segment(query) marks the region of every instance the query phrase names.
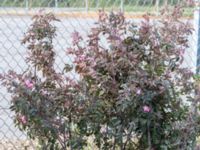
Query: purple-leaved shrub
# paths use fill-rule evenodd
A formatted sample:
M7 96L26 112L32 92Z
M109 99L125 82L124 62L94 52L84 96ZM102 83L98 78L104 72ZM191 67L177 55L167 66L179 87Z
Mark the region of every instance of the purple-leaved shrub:
M195 95L194 75L189 69L182 66L186 49L188 49L188 38L192 33L192 28L188 22L181 21L182 12L181 7L176 6L173 10L167 8L161 12L160 20L152 21L147 14L139 25L135 25L127 21L122 13L113 13L108 14L102 11L99 14L99 19L95 27L92 28L87 40L85 41L77 31L73 35L73 46L68 49L68 54L72 54L75 58L75 70L80 76L86 93L85 98L87 102L86 111L86 115L82 117L81 123L78 127L82 131L84 135L94 136L94 141L99 149L137 149L141 150L146 149L186 149L194 147L195 140L198 133L197 129L199 126L195 117L192 104L197 103L197 99Z
M31 138L39 140L40 149L83 149L88 143L88 138L93 140L94 144L100 149L141 150L147 149L151 150L172 149L194 149L197 136L199 135L199 124L200 120L197 114L199 107L199 99L198 76L196 76L187 68L182 67L185 52L188 47L188 38L191 34L192 30L189 23L181 21L182 11L179 6L172 10L167 8L162 12L159 20L153 21L146 14L139 25L135 25L125 19L123 13L117 13L111 12L109 15L101 10L99 13L99 18L97 23L92 29L86 41L76 30L72 35L72 46L67 49L67 55L72 55L74 59L74 66L66 65L61 73L57 72L54 67L55 59L55 53L52 42L56 34L56 29L52 22L60 20L55 18L53 14L48 14L40 13L33 17L33 22L25 36L22 43L26 45L28 54L26 62L30 64L30 68L22 74L18 74L13 71L0 75L1 83L6 87L11 95L11 109L15 114L15 124ZM79 76L79 80L70 79L65 72L71 71L73 67Z
M10 71L6 74L0 76L3 85L7 87L9 93L11 93L11 109L15 114L15 123L21 130L26 132L30 138L39 140L40 148L46 150L67 149L67 147L71 147L71 149L81 149L85 142L83 138L79 136L73 128L73 124L76 124L79 114L82 110L81 103L79 100L77 92L79 88L77 81L74 81L68 77L63 73L57 73L54 67L55 59L55 53L52 42L54 37L56 36L56 29L52 22L59 21L53 14L47 14L40 12L33 17L33 22L25 36L22 43L26 45L28 55L26 59L30 66L27 71L21 74L18 74L13 71ZM67 63L63 71L69 71L71 68ZM73 100L77 99L77 101Z

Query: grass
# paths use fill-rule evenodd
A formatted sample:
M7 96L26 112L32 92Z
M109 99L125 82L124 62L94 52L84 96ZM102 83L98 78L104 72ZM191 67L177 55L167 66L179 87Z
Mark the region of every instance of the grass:
M124 12L129 13L135 13L140 15L141 14L149 13L150 14L156 14L163 8L158 8L158 9L154 6L131 6L129 5L124 7ZM185 9L184 7L184 16L187 17L191 17L193 16L194 8L190 7L186 7ZM106 7L103 9L107 11L116 10L120 10L120 8L118 7ZM95 8L91 8L88 10L94 11L97 9Z
M140 5L132 3L128 3L130 4L125 4L123 8L125 12L130 13L145 14L143 13L157 14L160 10L162 7L163 6L159 6L158 8L154 5L148 4L150 5ZM92 11L96 11L99 9L103 9L108 11L113 10L120 10L120 6L121 6L120 0L108 1L102 0L104 1L100 0L99 1L98 5L96 0L88 0L89 2L89 10ZM58 5L59 8L67 8L74 9L78 11L86 10L85 3L85 1L83 0L71 0L65 1L63 0L63 2L59 2ZM28 6L30 7L28 8L45 7L55 7L55 3L54 0L49 1L45 0L28 0L29 2ZM0 3L0 7L19 7L24 8L26 7L26 3L25 0L20 1L8 0L7 0ZM186 7L185 9L184 16L189 17L193 16L193 12L194 8L192 7Z

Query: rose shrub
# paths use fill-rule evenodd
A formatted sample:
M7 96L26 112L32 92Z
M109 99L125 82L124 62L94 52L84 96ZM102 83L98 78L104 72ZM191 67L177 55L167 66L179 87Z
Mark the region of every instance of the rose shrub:
M67 55L72 55L74 58L74 66L66 65L63 73L58 73L55 69L54 65L55 61L55 52L52 44L56 29L52 22L57 20L53 14L46 14L40 13L33 17L33 23L23 39L23 43L27 45L28 56L27 61L30 65L29 69L22 74L18 74L13 71L7 73L0 76L3 85L7 87L12 96L11 109L15 114L15 122L19 129L26 132L32 139L38 139L41 149L83 149L88 143L87 139L91 137L96 146L100 149L119 149L123 150L128 149L136 149L140 150L147 149L194 149L196 139L199 134L199 124L200 120L197 114L199 107L199 99L198 80L198 76L194 76L192 72L187 68L182 67L184 53L188 47L188 38L191 34L192 30L188 22L184 22L180 20L182 13L180 7L176 7L173 11L168 9L164 10L159 20L153 21L146 15L140 24L136 25L126 20L122 13L106 13L100 10L98 23L92 28L86 41L76 30L72 35L72 46L67 49ZM73 67L79 76L79 80L70 79L65 72L69 72Z
M96 26L92 28L85 45L83 45L83 39L78 32L74 32L73 46L68 49L68 54L75 56L75 67L76 71L81 77L81 81L85 87L87 106L85 118L83 117L79 126L80 130L85 126L83 134L89 136L94 135L94 141L99 149L154 149L188 149L193 147L197 133L196 128L198 124L191 115L194 117L193 106L191 103L198 101L195 97L195 88L193 74L189 69L181 66L183 59L184 53L188 47L188 36L192 34L192 29L189 23L180 20L182 13L181 7L176 7L173 11L168 9L164 10L157 22L150 20L149 16L144 16L144 20L137 26L130 22L126 21L122 13L112 13L109 15L101 11L99 16L99 20ZM107 44L103 46L102 42Z
M27 71L21 74L18 74L10 70L8 74L1 75L2 84L6 86L12 95L11 110L15 112L15 123L21 130L26 132L33 139L37 139L42 149L48 150L49 149L65 149L68 147L80 149L85 142L76 132L71 125L75 124L82 109L79 104L79 98L77 97L78 87L77 82L73 80L61 73L56 72L54 65L55 61L55 52L52 44L56 29L52 22L60 20L55 18L53 14L45 14L41 12L39 14L33 17L33 23L26 34L22 42L27 45L28 52L27 61L30 65ZM66 64L65 71L71 67ZM75 97L76 101L73 101Z

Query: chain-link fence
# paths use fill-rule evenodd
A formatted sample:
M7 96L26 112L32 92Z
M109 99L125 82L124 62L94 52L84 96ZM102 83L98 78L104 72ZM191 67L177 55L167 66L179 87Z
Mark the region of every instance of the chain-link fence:
M31 16L37 12L42 8L54 12L61 22L56 23L57 29L57 36L54 42L55 48L57 52L56 63L58 70L63 68L65 62L71 62L71 58L67 58L65 54L66 50L70 43L70 33L75 30L79 31L82 35L86 35L89 31L89 27L94 24L97 19L98 9L111 10L121 10L125 12L126 16L136 22L141 22L141 16L145 13L150 13L155 16L163 6L170 5L175 5L181 2L181 0L0 0L0 51L0 73L4 73L13 68L17 72L21 73L29 67L25 64L26 48L21 43L21 39L31 23ZM0 150L10 150L37 149L34 146L34 142L29 140L26 136L15 127L13 121L13 115L9 109L10 103L10 96L3 87L0 87ZM184 65L186 65L195 70L196 62L196 45L197 35L189 38L190 40L190 48L186 54ZM189 3L185 9L184 20L189 21L193 24L193 16L194 8L190 1L186 1Z

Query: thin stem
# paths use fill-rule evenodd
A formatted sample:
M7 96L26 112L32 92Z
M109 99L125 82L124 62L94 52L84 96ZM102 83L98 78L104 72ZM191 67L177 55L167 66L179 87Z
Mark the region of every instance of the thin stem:
M148 114L147 128L148 136L148 150L151 150L152 145L151 144L151 140L150 127L149 128L150 124L150 119Z
M72 139L71 126L71 113L70 111L69 118L69 125L68 130L69 134L69 138L70 144L69 142L70 148L70 150L72 150L72 146L71 143Z
M120 132L121 136L120 141L120 149L123 150L123 123L124 123L123 119L122 114L120 115L121 121L121 125Z
M66 150L67 145L66 147L66 124L64 122L64 147Z
M37 73L37 69L35 64L34 67L34 76L35 84L37 80L36 81Z

